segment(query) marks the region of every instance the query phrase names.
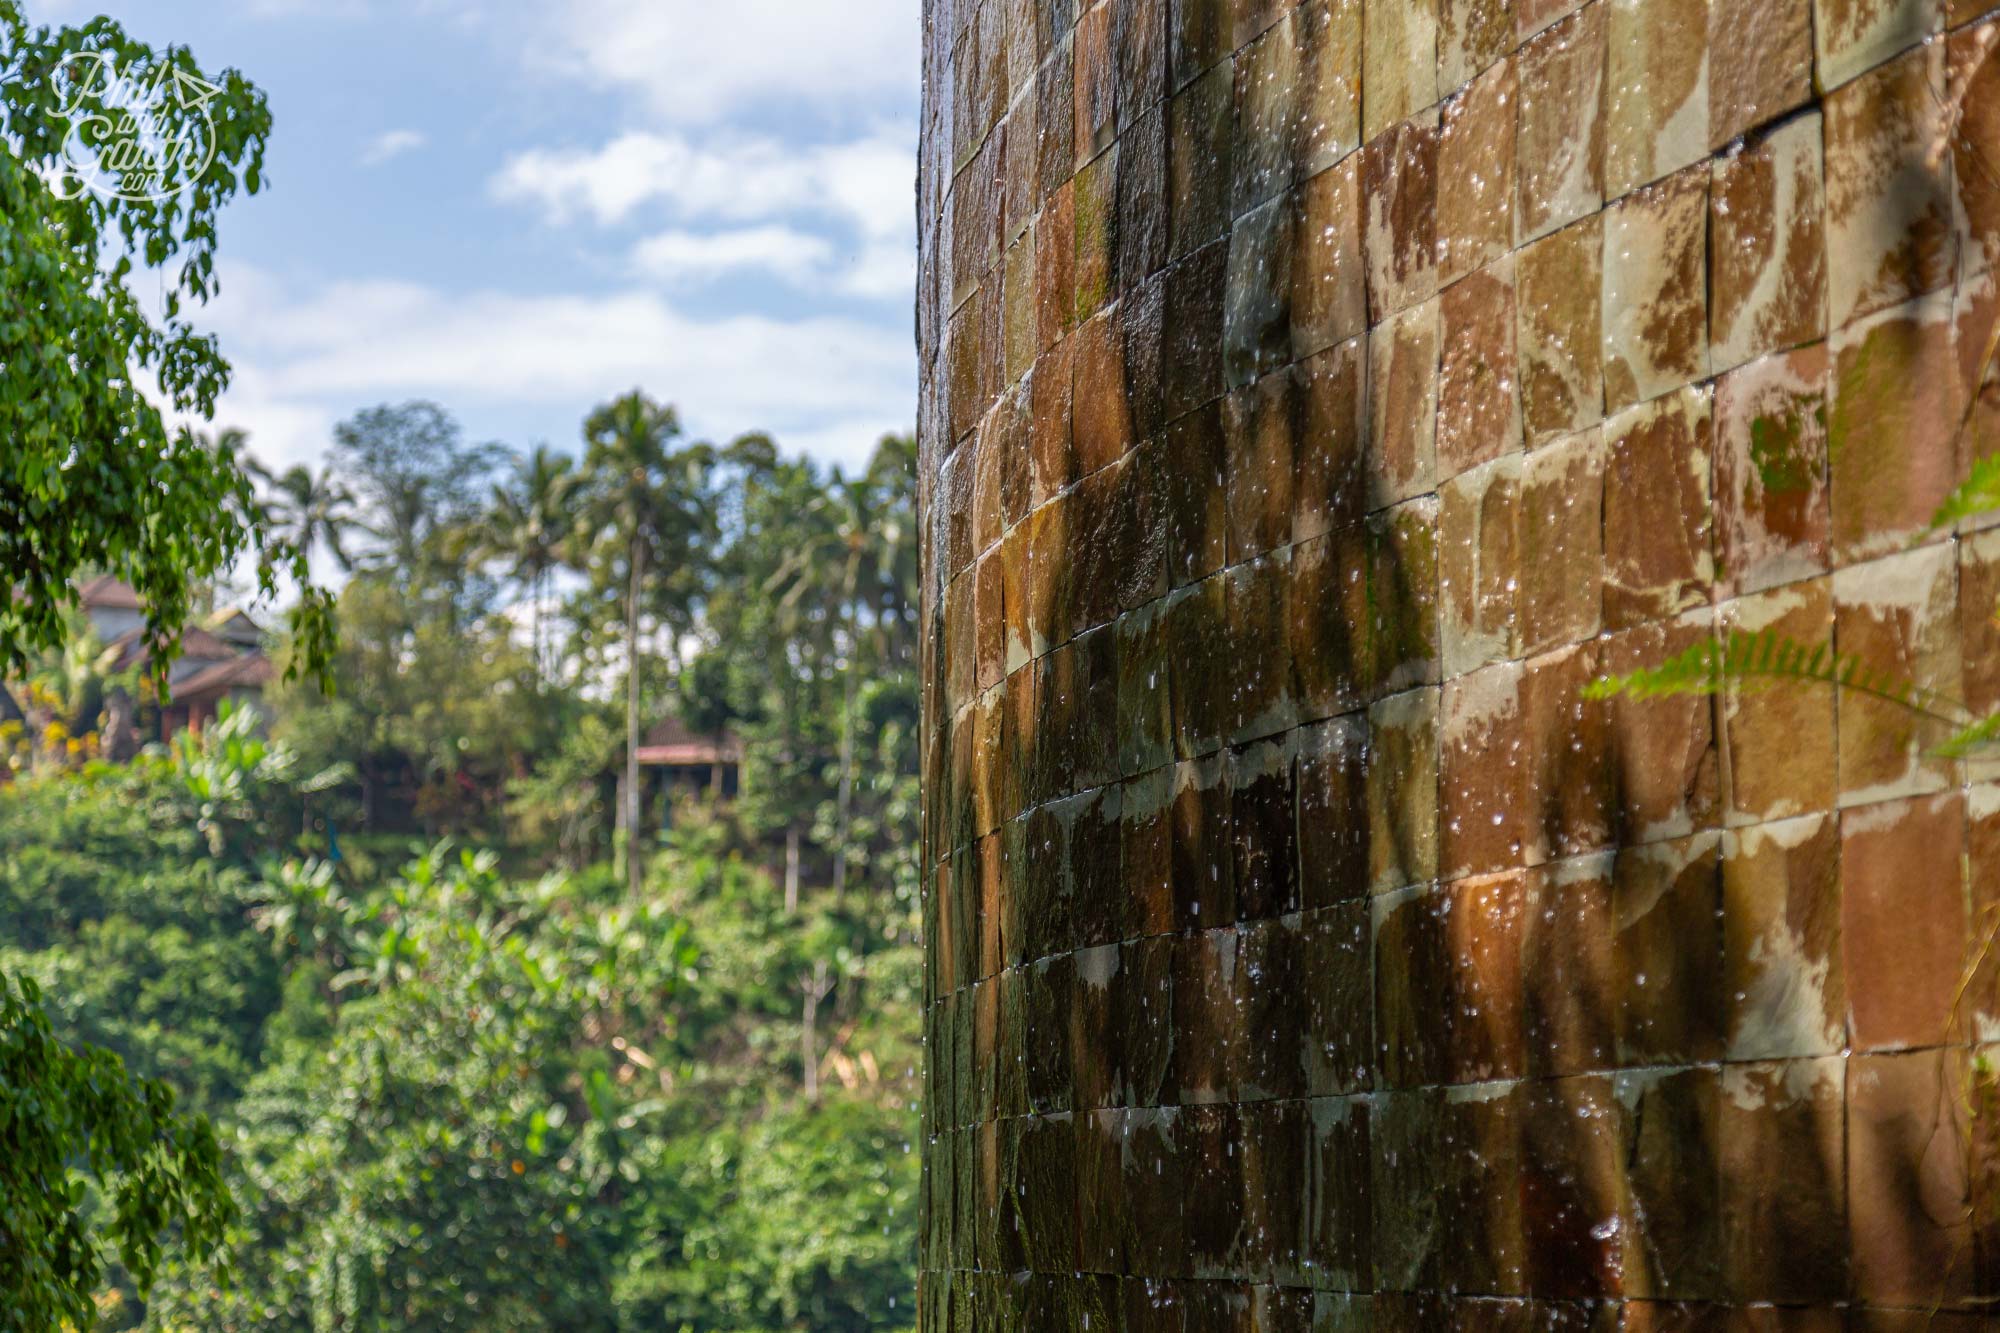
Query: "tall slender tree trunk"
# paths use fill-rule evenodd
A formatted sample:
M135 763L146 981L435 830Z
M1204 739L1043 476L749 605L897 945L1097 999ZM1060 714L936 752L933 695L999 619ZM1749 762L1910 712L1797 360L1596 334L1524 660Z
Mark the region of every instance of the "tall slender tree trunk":
M819 1004L831 990L825 960L815 961L812 974L803 983L804 1001L802 1019L801 1048L803 1071L803 1094L808 1103L816 1102L818 1095L818 1063L816 1029Z
M860 647L853 609L853 591L851 578L848 601L848 660L844 674L843 709L837 800L837 842L834 880L837 891L844 891L847 886L853 791L855 697L860 666Z
M628 675L626 709L626 857L628 897L635 903L640 895L644 869L640 850L639 729L639 601L645 554L643 543L635 533L630 545L626 643Z
M799 830L795 824L786 830L784 889L784 908L788 916L796 913L799 905L801 851Z

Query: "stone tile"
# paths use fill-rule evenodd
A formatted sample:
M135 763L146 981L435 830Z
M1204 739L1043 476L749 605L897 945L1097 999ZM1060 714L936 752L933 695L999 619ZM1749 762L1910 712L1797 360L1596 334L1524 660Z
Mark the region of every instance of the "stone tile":
M1124 344L1120 308L1115 305L1095 314L1078 328L1073 336L1072 440L1079 475L1088 476L1118 459L1132 446L1135 437L1125 390Z
M1108 7L1098 6L1079 14L1072 43L1074 103L1074 145L1078 166L1090 161L1114 143L1117 112L1116 95L1117 87L1112 44L1112 15Z
M1602 220L1595 215L1522 248L1517 255L1518 354L1524 428L1530 448L1554 437L1598 424L1605 416L1602 368L1601 298Z
M1135 120L1163 100L1167 92L1167 69L1166 18L1169 8L1167 0L1128 0L1113 8L1111 38L1116 85L1116 95L1119 133L1123 136Z
M1065 336L1076 324L1075 190L1072 183L1067 182L1052 196L1035 223L1036 293L1038 339L1045 350Z
M1385 1087L1413 1089L1447 1082L1450 1057L1453 970L1450 934L1450 899L1447 887L1420 885L1377 896L1372 902L1375 982L1376 1064Z
M1557 440L1525 456L1521 484L1521 552L1520 633L1522 651L1529 653L1594 637L1602 624L1604 474L1605 464L1601 433L1594 428Z
M1171 89L1178 90L1233 51L1233 22L1228 0L1169 0L1167 11L1168 70Z
M1537 1078L1606 1070L1615 1064L1615 1024L1618 983L1612 891L1614 856L1607 852L1552 863L1529 871L1527 920L1522 940L1527 1073Z
M1434 229L1440 282L1449 283L1509 253L1514 241L1513 221L1517 90L1513 61L1503 59L1448 99L1441 108Z
M1713 1068L1671 1070L1651 1069L1621 1073L1614 1079L1614 1091L1626 1119L1620 1135L1626 1143L1633 1234L1628 1244L1622 1290L1629 1296L1693 1300L1717 1296L1722 1258L1719 1219L1719 1079Z
M1163 363L1177 369L1165 377L1162 408L1170 421L1220 395L1224 387L1222 348L1226 294L1228 245L1220 240L1175 264L1165 275L1165 339L1162 351Z
M2000 530L1988 530L1961 540L1959 551L1959 596L1963 703L1974 716L1985 716L2000 708L2000 622L1994 614L2000 609Z
M1414 0L1408 4L1363 6L1362 140L1371 141L1397 123L1438 101L1438 0Z
M1831 535L1836 562L1848 563L1903 549L1926 532L1932 515L1959 479L1958 400L1954 382L1949 300L1942 292L1857 322L1832 337L1827 433L1830 468Z
M1704 164L1632 193L1607 210L1604 225L1603 305L1604 369L1607 411L1614 412L1708 375L1706 264L1708 169Z
M1042 355L1028 381L1031 412L1029 510L1043 506L1074 482L1078 475L1073 433L1073 344L1066 339Z
M1725 823L1738 826L1832 809L1836 802L1835 691L1826 685L1749 680L1730 684L1719 700L1726 783ZM1819 577L1748 596L1723 605L1721 622L1725 635L1770 635L1831 658L1833 651L1833 605L1831 580Z
M991 689L1003 679L1005 654L1004 635L1006 620L1004 603L1001 553L996 549L979 559L973 581L972 612L976 662L976 687L981 691Z
M1229 516L1223 416L1220 403L1213 403L1177 420L1165 435L1162 476L1164 488L1163 502L1167 518L1169 583L1176 587L1200 580L1222 568L1227 558Z
M1234 114L1233 64L1225 59L1175 94L1168 105L1168 180L1170 203L1170 255L1177 260L1224 236L1228 229L1233 178Z
M1007 250L1004 262L1002 324L1004 379L1010 385L1016 383L1032 369L1037 355L1042 351L1035 279L1037 267L1036 230L1030 227Z
M1118 240L1119 284L1122 291L1129 293L1166 268L1170 253L1168 149L1168 108L1162 103L1149 107L1139 119L1120 130L1118 185ZM1129 6L1116 12L1122 15L1130 12Z
M1298 363L1304 425L1294 444L1292 537L1296 542L1359 523L1366 511L1365 478L1367 420L1364 369L1365 343L1357 336Z
M1945 54L1942 43L1922 47L1868 73L1828 95L1824 104L1829 326L1838 329L1850 321L1946 286L1953 278L1956 257L1948 163L1931 164L1931 149L1944 138Z
M1438 301L1442 352L1436 449L1439 480L1446 480L1469 468L1520 450L1522 443L1521 404L1517 381L1515 270L1511 255L1445 288Z
M1224 576L1217 573L1169 599L1166 615L1169 660L1180 664L1172 680L1175 713L1176 753L1184 759L1207 754L1220 747L1227 722L1230 684L1226 666L1230 659L1228 594Z
M1940 17L1938 0L1813 0L1813 14L1818 81L1825 89L1836 89L1857 76L1875 69L1894 55L1920 43L1938 28Z
M1713 700L1701 696L1642 699L1621 696L1608 701L1621 837L1628 842L1648 843L1715 827L1720 816L1719 763L1714 731ZM1653 624L1613 635L1603 640L1601 670L1613 676L1663 661L1713 633L1710 616L1705 610L1668 624Z
M1435 1024L1447 1034L1445 1081L1459 1084L1520 1077L1525 1071L1525 997L1522 968L1522 942L1527 911L1526 872L1514 871L1462 880L1448 886L1444 928L1448 962L1445 1008Z
M1306 180L1294 197L1290 306L1292 356L1302 358L1367 331L1367 271L1364 255L1360 157L1351 155L1340 163Z
M1289 738L1263 741L1228 752L1227 777L1230 787L1231 833L1237 915L1247 922L1299 912L1298 835L1296 823L1295 746ZM1272 987L1281 995L1289 992L1274 982ZM1273 1089L1270 1095L1298 1095Z
M1455 1292L1499 1292L1514 1297L1527 1290L1527 1249L1521 1197L1522 1120L1527 1102L1526 1086L1512 1081L1446 1088L1442 1115L1447 1161L1444 1204L1448 1234L1454 1243L1443 1252L1440 1273L1443 1287ZM1531 1308L1523 1300L1472 1300L1456 1297L1456 1315L1467 1327L1527 1327Z
M1606 422L1606 479L1604 489L1605 578L1604 611L1606 626L1615 629L1664 618L1707 602L1714 579L1710 514L1711 404L1707 387L1689 387L1623 413Z
M1302 390L1294 373L1285 369L1232 392L1225 400L1223 414L1229 518L1229 561L1240 562L1290 544L1292 537L1294 462L1295 442L1301 439Z
M1296 179L1297 141L1302 122L1299 105L1301 51L1293 20L1294 10L1239 51L1234 62L1236 135L1234 155L1233 212L1238 215L1283 193Z
M1912 686L1950 701L1961 694L1957 614L1954 607L1955 567L1949 547L1928 547L1835 572L1833 579L1836 648L1897 688ZM1955 766L1932 753L1949 734L1949 726L1929 720L1903 704L1848 688L1837 692L1840 804L1849 806L1940 790L1952 782Z
M1439 528L1442 671L1448 679L1519 655L1519 593L1522 577L1520 480L1522 459L1515 454L1467 471L1440 486Z
M1846 1039L1846 998L1841 946L1840 838L1833 818L1817 814L1733 831L1723 840L1724 989L1729 1001L1726 1058L1736 1061L1840 1054Z
M1765 354L1818 340L1826 331L1826 271L1821 121L1816 113L1795 118L1754 143L1714 162L1710 193L1711 269L1710 338L1714 366L1718 373Z
M1252 1036L1244 1042L1245 1059L1240 1099L1247 1102L1282 1099L1295 1109L1305 1092L1304 1027L1299 1003L1305 985L1302 921L1296 913L1271 919L1247 921L1240 928L1238 964L1232 979L1241 1023Z
M1616 1046L1621 1065L1675 1065L1719 1060L1724 1047L1726 1014L1722 975L1723 962L1719 835L1707 832L1617 853L1613 901L1618 926L1615 957L1622 984Z
M1356 901L1305 914L1303 926L1303 975L1305 979L1304 1050L1307 1091L1314 1096L1363 1090L1371 1086L1373 1063L1373 974L1370 947L1370 908L1367 902Z
M1709 41L1709 148L1717 150L1746 132L1808 102L1812 96L1812 33L1810 0L1735 0L1731 3L1711 6Z
M1172 1055L1173 1079L1181 1106L1213 1106L1239 1099L1246 1060L1248 1036L1236 1002L1235 972L1240 963L1241 935L1233 926L1176 935L1173 980L1174 1019L1178 1034Z
M1447 94L1462 88L1510 53L1516 46L1514 0L1440 0L1438 20L1437 58L1440 93Z
M1990 23L1957 31L1948 37L1948 89L1956 115L1950 142L1953 181L1963 239L1961 282L1966 274L1986 271L2000 254L2000 182L1988 164L1990 146L2000 141L2000 63L1991 58L1992 45L2000 34ZM1969 0L1965 7L1983 12L1985 6Z
M1431 109L1402 120L1368 143L1363 152L1362 199L1366 223L1364 239L1369 317L1375 324L1434 295L1437 290L1435 223L1437 208L1437 169L1440 122L1438 110Z
M1845 1061L1837 1058L1725 1065L1721 1071L1719 1117L1723 1283L1725 1296L1734 1301L1837 1303L1848 1289L1844 1219L1846 1202Z
M1357 1097L1316 1098L1308 1103L1313 1139L1310 1197L1311 1208L1306 1250L1315 1283L1344 1291L1367 1290L1372 1281L1370 1106L1366 1099ZM1313 1325L1314 1333L1332 1333L1355 1326L1341 1323L1325 1303L1330 1293L1320 1292L1316 1298L1323 1303Z
M1969 471L1973 463L1991 455L2000 436L2000 270L1989 269L1961 283L1953 299L1953 336L1957 375L1954 409L1962 415L1955 432L1959 465ZM1968 517L1957 526L1962 533L2000 525L2000 509Z
M1720 590L1754 592L1825 572L1830 554L1826 413L1827 350L1823 343L1754 361L1717 378L1714 398L1717 574Z
M1709 144L1708 124L1709 0L1608 0L1605 111L1604 185L1606 196L1615 198L1705 158Z
M1368 734L1365 718L1352 713L1301 729L1298 744L1298 829L1302 906L1309 912L1366 896L1370 888L1367 774L1369 765Z
M1449 879L1515 868L1524 864L1530 753L1521 690L1523 667L1517 661L1492 666L1448 681L1443 688L1440 761L1441 871Z
M1521 685L1528 732L1529 785L1526 800L1525 861L1531 866L1611 847L1618 817L1617 769L1609 728L1610 712L1604 702L1585 698L1583 693L1599 673L1601 651L1596 643L1574 644L1527 660Z
M1858 1055L1849 1061L1847 1093L1847 1149L1848 1219L1853 1295L1871 1304L1931 1307L1951 1303L1968 1288L1967 1224L1968 1198L1967 1129L1961 1104L1964 1058L1925 1053Z
M1300 124L1297 145L1299 177L1308 178L1336 164L1361 143L1362 6L1359 0L1309 0L1294 11L1293 22L1301 53Z
M1293 549L1286 609L1294 693L1301 719L1313 720L1361 706L1374 663L1369 633L1367 534L1357 525L1349 525L1301 542Z
M1114 145L1079 170L1074 180L1075 270L1076 320L1083 321L1116 297L1118 286L1118 182L1120 153Z
M1272 200L1237 219L1230 234L1228 286L1224 316L1224 374L1230 387L1239 386L1290 363L1293 319L1290 303L1295 286L1293 240L1296 233L1294 203L1287 197Z
M1604 126L1601 112L1606 64L1606 0L1595 1L1526 42L1515 62L1519 83L1515 231L1516 243L1525 243L1596 211L1604 199ZM1517 18L1529 12L1520 6Z
M1968 928L1963 879L1965 808L1960 795L1950 793L1907 801L1893 801L1845 811L1840 816L1842 879L1842 940L1846 962L1846 988L1851 1011L1851 1043L1856 1050L1936 1046L1949 1038L1953 1021L1952 1008L1963 969Z
M1439 843L1438 762L1438 689L1424 688L1389 697L1369 709L1370 759L1366 774L1370 892L1380 894L1438 877Z
M1126 1084L1120 1100L1133 1107L1152 1107L1171 1094L1172 1056L1174 1033L1173 983L1176 937L1161 935L1121 944L1121 1024Z
M1232 1277L1243 1270L1245 1229L1242 1130L1237 1107L1225 1105L1184 1106L1180 1118L1187 1186L1183 1204L1187 1240L1181 1270L1206 1279ZM1231 1324L1208 1324L1217 1333L1233 1329ZM1190 1309L1190 1331L1196 1324L1195 1312Z
M1373 698L1424 684L1435 684L1440 680L1441 638L1439 606L1438 501L1426 495L1370 516L1365 529L1368 546L1368 689Z
M1228 570L1221 576L1227 584L1228 649L1217 667L1229 673L1224 714L1224 739L1233 744L1274 734L1297 725L1297 706L1291 694L1292 668L1289 655L1286 590L1289 579L1290 549L1284 548Z
M1528 1083L1522 1110L1521 1193L1529 1289L1550 1298L1583 1299L1616 1293L1622 1288L1628 1238L1632 1233L1632 1205L1624 1168L1624 1147L1611 1079L1600 1074Z
M1368 351L1370 432L1373 449L1369 462L1370 509L1381 508L1432 490L1435 483L1439 348L1439 306L1433 299L1370 329Z

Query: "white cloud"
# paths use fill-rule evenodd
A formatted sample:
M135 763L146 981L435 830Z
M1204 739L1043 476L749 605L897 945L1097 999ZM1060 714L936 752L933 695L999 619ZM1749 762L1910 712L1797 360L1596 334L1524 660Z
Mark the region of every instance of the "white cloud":
M550 7L535 58L550 59L597 84L634 90L654 113L673 124L711 123L785 103L843 110L908 97L917 84L921 30L920 0L593 0L564 0Z
M905 330L841 318L694 317L652 292L534 296L490 290L451 294L419 283L353 280L297 292L262 270L229 267L223 293L204 313L237 364L236 380L217 413L217 421L250 429L255 450L273 462L299 461L319 453L334 421L367 402L429 396L462 411L531 407L575 412L636 386L679 404L693 429L721 438L751 428L770 429L782 442L849 422L866 446L882 431L909 428L914 402L914 356Z
M632 257L638 271L670 281L683 281L704 263L725 259L732 269L762 268L794 284L872 299L903 298L913 289L915 268L913 208L914 162L911 133L885 130L843 143L792 145L768 137L718 135L699 139L680 133L628 132L593 151L536 149L516 155L490 180L496 198L538 207L548 221L559 224L587 218L608 227L629 222L642 213L659 213L683 224L767 223L735 230L727 239L695 236L684 224L639 243Z
M392 129L380 134L365 147L359 160L363 166L375 166L421 148L429 141L423 132L412 129Z
M780 224L712 233L668 230L642 240L633 251L634 263L643 274L671 284L690 284L711 281L733 272L748 270L766 271L795 283L803 282L829 262L832 247L822 238Z

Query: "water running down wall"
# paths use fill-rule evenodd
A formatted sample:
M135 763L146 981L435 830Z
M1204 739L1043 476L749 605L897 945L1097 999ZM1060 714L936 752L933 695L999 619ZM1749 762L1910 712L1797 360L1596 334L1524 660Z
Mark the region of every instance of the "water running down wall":
M1778 629L1988 710L2000 704L2000 529L1927 527L1938 502L2000 438L1991 356L2000 286L2000 60L1984 0L1077 0L933 0L927 7L919 206L929 979L923 1330L1245 1329L1982 1327L2000 1290L2000 1101L1980 1062L2000 1031L2000 964L1976 967L2000 902L2000 768L1935 758L1936 735L1882 700L1807 686L1645 702L1585 699L1584 685L1733 630Z

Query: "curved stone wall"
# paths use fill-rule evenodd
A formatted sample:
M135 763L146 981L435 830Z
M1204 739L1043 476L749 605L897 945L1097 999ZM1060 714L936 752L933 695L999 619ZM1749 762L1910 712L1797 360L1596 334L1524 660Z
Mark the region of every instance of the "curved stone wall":
M2000 531L1929 529L1936 504L2000 436L2000 390L1986 396L2000 290L2000 56L1973 0L930 0L919 206L926 649L927 1036L923 1329L1837 1328L1973 1328L2000 1289L2000 1104L1979 1043L2000 1038L2000 966L1976 966L2000 912L1999 768L1937 759L1937 735L1881 699L1820 688L1730 689L1717 698L1592 701L1584 685L1730 631L1776 630L1988 709L2000 704Z

